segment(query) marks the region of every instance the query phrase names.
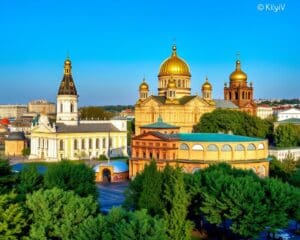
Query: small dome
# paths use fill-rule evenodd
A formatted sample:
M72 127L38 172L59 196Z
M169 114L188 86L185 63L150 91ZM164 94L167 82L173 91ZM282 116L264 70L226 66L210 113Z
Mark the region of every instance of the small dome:
M177 49L175 45L172 48L172 52L173 50L171 57L167 59L161 64L159 72L158 77L163 76L177 75L186 76L191 76L188 64L183 60L177 56L177 52L176 51Z
M129 170L127 163L123 161L117 160L113 160L108 163L109 162L104 162L96 165L93 169L95 172L99 172L99 166L104 167L106 166L113 167L113 172L115 173L119 173L128 172Z
M212 88L212 86L209 82L207 77L206 80L204 84L202 86L202 90L210 90L211 92Z
M145 80L145 78L144 78L142 83L140 84L139 89L141 91L149 91L149 87Z
M235 71L231 73L230 78L231 83L232 81L237 82L243 82L247 81L247 74L242 71L241 68L241 63L238 59L236 62L236 69Z
M71 61L68 56L67 58L64 63L66 64L64 65L68 64L66 65L71 65Z

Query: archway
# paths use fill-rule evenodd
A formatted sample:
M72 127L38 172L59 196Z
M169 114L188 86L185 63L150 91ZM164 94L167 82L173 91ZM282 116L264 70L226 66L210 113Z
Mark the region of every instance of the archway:
M110 183L111 181L111 171L109 169L105 168L104 170L103 168L102 175L102 179L103 183Z

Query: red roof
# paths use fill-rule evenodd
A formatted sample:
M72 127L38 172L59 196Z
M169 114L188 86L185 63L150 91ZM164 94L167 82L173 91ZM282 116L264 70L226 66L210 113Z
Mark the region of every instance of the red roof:
M8 118L4 118L0 120L0 124L5 125L11 124L10 123L10 122Z

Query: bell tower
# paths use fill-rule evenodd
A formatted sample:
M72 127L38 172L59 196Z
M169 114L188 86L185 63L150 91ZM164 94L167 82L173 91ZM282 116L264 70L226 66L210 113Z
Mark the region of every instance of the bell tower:
M64 63L64 75L59 88L57 98L57 115L56 119L57 123L63 123L67 125L78 125L79 118L78 115L78 96L74 81L73 82L72 73L72 66L69 57L67 57Z

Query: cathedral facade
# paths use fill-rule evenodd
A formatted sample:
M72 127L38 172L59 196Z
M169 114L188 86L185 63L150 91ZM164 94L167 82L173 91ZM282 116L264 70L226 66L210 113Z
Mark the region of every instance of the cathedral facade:
M137 135L141 133L141 127L148 124L154 123L159 116L167 123L180 127L180 132L188 133L192 132L193 126L198 123L203 114L211 112L217 108L222 108L238 110L242 110L246 109L251 114L256 112L253 110L254 102L249 100L253 98L253 88L247 86L247 81L241 78L241 73L245 74L239 69L237 73L230 76L231 84L229 88L226 87L224 100L217 100L213 99L213 88L207 78L203 84L201 90L202 95L191 95L191 73L188 64L178 56L175 44L172 48L171 56L161 63L158 75L158 84L157 95L149 95L149 86L144 79L139 88L139 98L135 106L135 122ZM231 97L234 91L241 91L241 100L239 101ZM247 93L250 98L246 100L245 93L243 91ZM227 94L227 89L232 92Z
M57 98L57 109L56 122L50 122L46 114L41 114L34 118L31 128L31 152L30 159L34 159L50 161L58 161L64 159L73 160L99 158L99 155L114 156L127 156L127 124L126 120L91 121L85 120L80 120L78 108L78 100L79 96L72 75L72 67L70 59L66 59L64 63L64 75L59 88Z

